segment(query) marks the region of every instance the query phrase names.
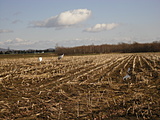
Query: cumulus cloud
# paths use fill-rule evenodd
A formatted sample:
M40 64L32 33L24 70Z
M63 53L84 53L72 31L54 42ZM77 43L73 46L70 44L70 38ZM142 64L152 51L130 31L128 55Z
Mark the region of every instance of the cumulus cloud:
M9 33L13 32L13 30L1 29L0 28L0 33Z
M119 24L113 23L109 24L97 24L92 27L88 28L87 28L83 31L88 32L99 32L113 29L117 27L118 25L119 27Z
M45 28L56 27L56 28L65 27L72 26L84 21L90 17L91 15L91 10L85 9L74 9L76 10L67 11L63 12L56 16L54 16L43 21L36 21L31 23L32 25L32 27L47 27Z

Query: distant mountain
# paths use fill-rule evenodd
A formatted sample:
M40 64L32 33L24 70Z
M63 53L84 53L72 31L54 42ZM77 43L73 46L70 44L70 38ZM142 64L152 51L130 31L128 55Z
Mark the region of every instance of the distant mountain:
M54 48L47 48L49 49L44 49L47 50L54 50Z
M0 51L8 51L8 49L0 48Z

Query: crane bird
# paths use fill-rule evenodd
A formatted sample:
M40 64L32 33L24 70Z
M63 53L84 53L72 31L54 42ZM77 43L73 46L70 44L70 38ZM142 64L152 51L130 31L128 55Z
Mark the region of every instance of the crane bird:
M59 56L58 55L58 60L62 59L64 56L64 54L63 54Z
M39 57L39 61L41 62L42 61L42 57Z
M131 73L131 68L128 68L127 73L127 75L123 77L123 80L131 79L132 71Z
M123 77L123 80L131 79L131 76L127 74L127 75Z

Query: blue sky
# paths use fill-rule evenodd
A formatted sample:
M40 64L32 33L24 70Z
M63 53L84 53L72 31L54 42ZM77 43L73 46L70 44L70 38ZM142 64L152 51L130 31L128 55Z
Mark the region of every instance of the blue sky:
M66 47L70 47L82 45L88 45L93 44L97 45L102 44L117 44L123 42L130 43L134 41L138 42L143 43L147 42L160 41L160 0L0 0L0 48L21 49L40 49L53 48L57 45Z

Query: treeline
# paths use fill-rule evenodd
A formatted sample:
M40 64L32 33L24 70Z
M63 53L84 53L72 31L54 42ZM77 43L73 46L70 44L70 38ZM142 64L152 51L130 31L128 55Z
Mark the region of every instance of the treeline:
M160 52L160 41L154 41L156 42L148 43L139 43L135 42L131 44L125 43L120 43L116 45L105 44L101 45L90 45L86 46L70 47L59 47L57 46L55 50L56 53L59 54L64 54L62 53L67 54L91 54L108 53L113 53L117 52L122 53L130 53L147 52Z
M33 49L25 50L11 50L9 49L5 51L0 51L0 54L27 54L32 53L37 54L42 53L55 52L55 49L51 49L39 50L31 50Z

